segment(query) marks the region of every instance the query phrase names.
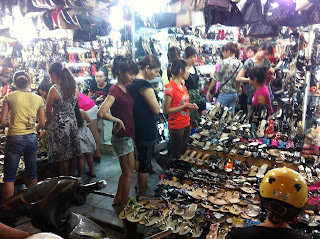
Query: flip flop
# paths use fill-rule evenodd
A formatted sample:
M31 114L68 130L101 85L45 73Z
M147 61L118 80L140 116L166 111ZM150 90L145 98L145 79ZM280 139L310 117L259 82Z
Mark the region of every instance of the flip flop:
M249 205L248 206L246 210L246 214L251 217L253 218L258 216L261 210L261 208L260 207L256 205L251 204Z
M199 225L197 226L193 226L191 230L192 236L192 238L196 238L200 237L203 231L203 228L200 228Z
M144 208L145 207L141 207L139 208L138 208L131 213L127 216L127 220L131 222L138 222L142 220L144 216L148 213L150 209Z
M244 182L242 187L239 188L246 193L253 194L251 193L255 193L257 192L252 186L250 183Z
M183 221L180 225L179 235L185 235L189 233L191 231L190 224L188 221Z
M196 209L197 211L198 204L192 203L185 211L184 215L183 216L184 219L188 219L188 220L192 219L195 215Z
M225 212L226 213L230 211L230 206L224 205L220 208L219 212L220 211L221 212Z
M232 214L236 215L240 215L243 210L244 209L240 207L235 204L231 206L229 212Z

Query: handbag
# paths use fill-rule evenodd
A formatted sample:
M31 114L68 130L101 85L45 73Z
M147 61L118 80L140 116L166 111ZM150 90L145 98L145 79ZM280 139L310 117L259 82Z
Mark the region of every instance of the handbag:
M263 20L262 9L261 1L259 0L247 0L243 3L242 4L241 2L242 6L240 9L240 10L242 14L244 23L248 24L255 23L259 22Z
M205 8L204 9L205 18L206 28L206 33L207 33L210 27L210 26L215 25L219 23L223 25L226 25L223 23L225 23L227 19L226 15L227 17L228 12L226 8L223 8L218 6L214 6L206 4Z
M207 3L209 5L220 6L218 7L228 8L230 3L230 0L208 0Z
M214 92L213 98L218 98L218 97L221 92L220 92L223 87L232 79L237 72L240 66L241 66L240 62L237 68L234 72L229 79L219 86L219 88L217 92L215 94Z
M320 7L319 3L311 13L308 21L308 23L311 25L316 24L320 24Z
M205 16L203 11L192 11L191 13L191 17L192 23L191 27L196 27L205 26Z
M177 1L172 1L169 3L168 3L167 7L167 11L165 12L172 13L177 13L181 12L182 8L182 0L175 0Z
M204 8L205 4L205 0L194 0L196 1L195 6L195 11L202 11Z
M303 26L307 26L308 24L310 12L310 8L309 10L299 12L295 11L289 11L288 15L283 21L279 21L279 23L277 23L281 26L296 27Z
M187 10L187 11L180 13L179 12L176 16L176 27L186 27L191 26L192 22L191 13L191 11Z
M270 1L268 1L265 7L265 20L264 22L266 25L275 26L279 24L279 22L283 21L288 17L290 10L288 7L278 6L277 7L274 5L270 4Z
M231 10L227 15L228 19L226 23L224 24L227 26L236 26L240 27L245 25L244 23L242 14L236 5L232 4L231 6Z
M279 35L280 31L280 27L278 26L272 26L266 25L260 22L252 24L249 27L247 35L254 38L260 38L275 37Z

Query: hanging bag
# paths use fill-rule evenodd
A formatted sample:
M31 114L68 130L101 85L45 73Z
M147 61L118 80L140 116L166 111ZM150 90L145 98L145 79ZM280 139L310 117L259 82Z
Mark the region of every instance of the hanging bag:
M243 0L239 6L240 11L242 14L244 23L248 24L255 23L263 21L262 8L261 1L259 0Z
M182 12L176 15L176 27L186 27L191 26L192 22L191 13L192 12L188 10L184 12Z
M195 6L195 11L203 11L205 4L205 0L194 0L196 1Z
M260 38L275 37L279 35L280 31L280 27L278 26L272 26L266 25L260 22L259 23L255 23L250 25L248 30L248 34L246 34L250 37L256 38Z
M227 26L235 26L240 27L245 25L243 19L243 17L240 11L236 5L234 4L231 5L231 9L230 11L227 15L228 19L226 23L224 24Z
M312 12L311 12L308 22L311 25L316 24L320 24L320 5L318 4L317 4Z
M230 0L208 0L207 4L213 6L217 6L225 8L228 8L230 3Z
M266 3L265 8L265 19L264 23L271 26L275 26L279 25L279 22L282 22L288 17L290 9L289 8L284 6L285 5L273 4L272 4L270 0Z

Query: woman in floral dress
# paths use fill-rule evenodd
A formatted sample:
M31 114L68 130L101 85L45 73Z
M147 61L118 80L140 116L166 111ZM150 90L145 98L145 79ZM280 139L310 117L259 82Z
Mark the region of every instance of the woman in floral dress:
M76 96L77 91L75 81L73 76L69 69L65 68L61 63L53 63L49 69L49 73L51 80L54 84L49 91L46 104L46 115L48 127L48 134L47 151L50 162L59 162L59 175L74 175L75 167L76 169L77 158L80 154L80 145L78 135L78 128L75 114Z

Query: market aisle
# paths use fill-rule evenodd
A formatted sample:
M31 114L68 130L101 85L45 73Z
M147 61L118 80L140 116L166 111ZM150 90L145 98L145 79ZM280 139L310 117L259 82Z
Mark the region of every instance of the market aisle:
M72 207L70 210L84 215L91 219L100 221L107 227L112 230L111 234L115 233L109 236L111 239L116 238L122 238L116 236L122 236L122 227L123 229L122 221L118 217L118 213L117 208L112 207L112 203L113 199L103 196L92 194L90 194L87 198L86 204L81 206ZM118 180L121 174L120 165L117 158L110 154L106 155L102 155L101 163L95 163L95 172L97 177L92 179L85 175L83 178L84 183L88 183L97 181L102 180L106 180L107 184L107 187L100 191L115 194L117 189L118 184ZM154 173L149 176L147 194L152 193L156 189L156 185L159 180L157 174ZM135 197L135 191L134 186L137 181L137 173L134 174L132 181L130 196Z

